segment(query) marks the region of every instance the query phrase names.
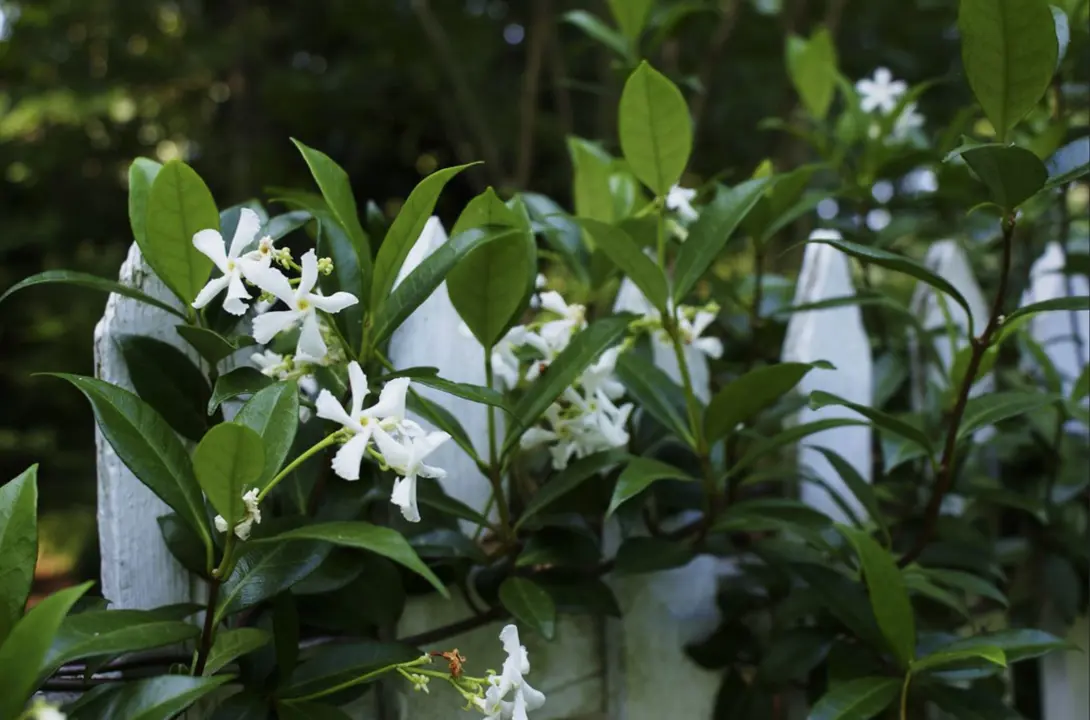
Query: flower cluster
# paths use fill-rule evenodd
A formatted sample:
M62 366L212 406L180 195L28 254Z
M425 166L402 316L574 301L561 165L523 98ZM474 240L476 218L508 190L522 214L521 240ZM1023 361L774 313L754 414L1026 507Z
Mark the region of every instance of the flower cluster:
M509 624L503 628L499 636L507 655L500 674L490 673L487 678L487 689L483 698L473 698L477 708L486 716L486 720L528 720L528 711L535 710L543 706L545 701L544 694L530 686L524 676L530 672L530 666L527 650L520 642L517 627Z
M875 72L873 78L865 78L857 82L855 90L859 93L860 108L864 113L871 114L877 113L887 117L900 110L894 121L891 133L887 141L896 144L906 142L914 132L924 126L925 118L918 111L918 103L910 102L901 107L901 100L909 88L904 81L894 79L889 68L879 67ZM879 123L873 123L869 131L872 138L876 138L881 132Z

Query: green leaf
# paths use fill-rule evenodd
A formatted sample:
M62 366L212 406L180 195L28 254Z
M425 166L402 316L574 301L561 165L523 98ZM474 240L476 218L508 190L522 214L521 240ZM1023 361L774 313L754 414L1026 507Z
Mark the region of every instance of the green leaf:
M692 125L687 105L680 91L671 81L644 61L632 73L626 82L619 104L619 137L624 156L637 178L659 196L664 197L679 180L688 162L692 149Z
M418 184L410 194L388 231L376 257L369 310L376 314L382 309L407 255L420 236L441 192L450 179L474 163L439 170L430 175Z
M1014 629L991 633L987 633L960 640L940 649L949 652L977 648L998 648L1004 653L1007 663L1013 663L1041 656L1056 650L1072 649L1073 645L1043 631L1032 629Z
M618 574L637 574L660 571L685 566L695 557L692 549L687 543L652 537L630 537L622 543L616 554L615 567Z
M627 39L621 34L609 27L599 18L583 10L572 10L563 15L563 20L580 29L590 37L613 51L620 57L626 59L630 57L631 53Z
M456 518L462 519L486 528L490 527L490 523L486 517L464 503L448 495L439 484L434 482L420 481L417 487L417 499L419 503Z
M206 229L219 230L219 214L210 191L195 171L183 162L174 160L165 164L156 175L148 194L145 246L141 248L146 261L156 274L186 305L190 304L207 282L213 266L213 262L194 247L193 238L198 231Z
M419 650L405 643L386 643L362 641L320 647L308 660L297 667L289 682L277 691L277 696L284 699L302 698L338 687L345 687L376 679L381 673L376 672L419 658L421 654ZM376 675L359 683L353 682L372 673Z
M732 433L738 424L750 419L766 408L770 407L797 385L814 366L808 363L792 363L788 362L751 370L728 384L711 400L705 413L704 424L708 442L712 443Z
M1090 296L1068 296L1034 303L1020 307L1005 318L1004 325L1008 324L1020 318L1033 316L1044 312L1061 311L1070 311L1074 312L1090 310Z
M21 289L38 285L59 283L73 285L109 293L113 293L134 299L166 311L180 318L185 318L185 314L171 305L150 296L134 288L109 280L85 273L63 270L50 270L29 277L8 288L0 297L0 304L8 297Z
M813 449L821 453L833 467L849 489L868 513L888 541L890 537L888 528L882 518L877 496L871 483L867 482L853 465L834 450L814 445Z
M315 524L290 530L270 538L263 538L261 542L280 543L292 540L312 540L329 543L339 546L366 550L390 559L424 578L444 597L450 597L446 587L422 561L402 535L394 530L359 521L343 521Z
M1005 595L993 584L977 576L962 571L933 568L920 568L920 572L936 583L957 589L969 594L988 598L993 600L1005 607L1009 606L1009 602Z
M1084 136L1068 144L1056 151L1046 164L1049 174L1049 179L1045 186L1044 190L1050 190L1064 186L1081 178L1090 172L1090 138Z
M553 639L555 633L556 609L554 602L547 592L533 581L519 577L509 577L500 585L499 592L500 602L516 620L532 628L549 640Z
M421 375L412 378L413 383L434 388L448 394L474 402L499 408L510 414L512 410L508 405L503 393L488 387L465 383L459 383L444 379L434 375Z
M244 550L237 561L234 569L221 588L220 601L215 613L215 621L219 622L226 616L250 607L287 589L314 571L328 555L329 547L320 543L289 543L269 544L252 539L243 545Z
M407 397L407 408L417 414L440 430L448 433L457 444L473 459L479 459L471 441L462 425L454 415L438 404L425 398L410 387L409 393Z
M660 423L691 447L695 447L695 441L684 414L683 391L668 375L647 359L633 352L625 352L619 357L616 368L616 375L644 411L650 414Z
M770 180L763 178L746 181L729 189L719 188L713 201L704 208L695 224L690 228L688 237L678 252L674 270L673 300L678 304L685 298L723 250L733 233L762 197Z
M915 656L916 637L915 616L901 572L889 552L880 546L868 534L839 524L838 529L853 545L859 558L875 618L892 651L903 667L908 667Z
M122 335L117 340L125 361L132 384L137 394L180 434L190 440L198 441L209 426L205 409L209 401L210 391L204 375L184 353L174 346L150 337L134 335Z
M959 440L969 436L977 430L1058 402L1057 396L1042 392L1027 392L1011 391L983 394L968 401L957 435Z
M128 211L133 238L143 254L147 255L146 225L147 221L147 206L151 187L157 175L162 168L161 164L147 158L135 158L130 166L128 176L129 180Z
M268 644L271 638L270 633L257 628L244 627L232 629L221 629L217 634L205 665L204 676L211 676L238 658L263 647Z
M1070 400L1073 403L1079 402L1083 398L1090 395L1090 364L1084 366L1082 371L1075 383L1072 389Z
M0 647L22 615L32 586L38 551L37 502L37 465L33 465L14 479L0 487Z
M820 121L825 119L836 91L837 75L837 53L832 37L826 28L820 27L808 41L794 35L788 38L786 50L786 61L789 75L805 107L813 118Z
M260 479L265 466L265 456L262 438L253 430L245 425L233 423L222 423L210 429L195 449L193 455L193 469L199 483L212 505L231 527L244 517L245 511L242 495Z
M1047 168L1033 152L1019 146L990 144L973 147L961 152L961 156L978 177L987 187L994 203L1011 212L1043 188L1048 179Z
M947 684L927 683L926 694L927 699L943 710L948 717L960 720L1025 720L1023 716L1008 705L1003 696L984 685L967 689L951 687Z
M218 377L206 410L210 416L223 402L236 398L241 395L252 395L270 386L275 381L253 367L243 366Z
M37 687L39 671L57 631L68 612L80 597L94 584L88 582L53 594L36 605L13 627L0 648L0 676L3 680L4 693L0 693L0 720L14 720L22 716L22 711L26 702Z
M993 646L981 646L954 650L940 650L912 662L911 669L913 673L917 673L953 665L962 665L975 660L983 660L991 664L1006 668L1006 660L1004 652L1000 648Z
M653 0L608 0L609 7L623 34L631 41L636 41L643 31Z
M196 625L176 619L166 618L156 611L118 609L81 612L65 618L55 636L42 668L42 675L50 674L62 665L79 659L133 652L168 646L194 639L200 634L200 628Z
M830 429L841 427L869 425L866 421L847 418L828 418L790 427L769 438L765 439L758 443L737 462L728 472L728 476L734 476L750 466L763 456L786 445L792 444L808 436Z
M178 562L187 570L199 577L205 577L210 569L207 565L210 559L206 555L205 549L200 538L189 525L182 520L177 513L168 513L157 518L157 522L160 528L160 532L168 549Z
M316 702L302 701L300 702L285 702L277 705L277 720L352 720L351 716L334 706Z
M579 220L580 225L592 236L596 244L624 274L634 282L652 304L661 312L666 312L669 292L666 278L661 268L641 250L640 246L622 229L599 221L584 218Z
M808 720L870 720L887 708L897 698L901 683L897 678L870 677L852 680L835 685L813 706Z
M473 228L455 236L434 251L395 288L376 314L371 342L379 343L391 334L440 285L456 265L475 250L496 242L502 242L518 235L520 231Z
M639 494L653 483L662 480L695 481L693 477L687 473L671 465L650 458L636 457L631 459L620 475L616 485L606 515L608 519L622 504Z
M835 638L827 632L808 628L792 628L783 633L773 641L761 659L758 672L762 682L784 683L793 680L804 680L814 668L826 658Z
M1034 107L1044 94L1055 72L1058 52L1054 21L1047 0L961 0L958 24L962 39L962 55L966 74L970 85L1000 139L1005 138L1009 130Z
M628 317L618 316L595 321L582 331L574 335L569 344L527 390L513 410L513 417L504 442L504 452L517 442L525 430L533 425L545 411L582 373L601 353L615 343L626 331L629 321Z
M112 694L97 717L131 720L169 720L231 679L227 676L215 677L193 677L178 675L165 675L156 677L124 683L118 691Z
M258 487L264 489L281 468L292 446L298 426L298 416L299 402L297 385L293 380L274 384L257 392L240 410L234 417L233 422L248 427L259 435L263 441L265 462Z
M179 325L175 327L179 335L205 359L208 363L214 367L221 361L240 349L254 344L253 338L246 336L239 336L231 338L227 338L212 330L196 326L186 325Z
M828 244L858 259L890 270L908 275L948 295L964 309L970 323L969 334L973 335L972 316L968 303L959 291L947 281L924 266L910 258L885 251L875 247L864 246L840 239L820 238L811 240L807 242Z
M454 236L474 227L500 227L515 230L494 241L483 244L468 253L463 260L452 267L446 278L451 303L477 339L486 349L490 349L517 320L527 304L533 290L537 267L537 247L529 227L489 189L468 204L452 231Z
M788 529L804 535L813 530L822 531L832 523L827 515L796 500L784 498L758 498L735 502L721 514L713 529L717 532L742 532L765 529Z
M211 551L212 541L206 522L204 501L187 452L169 425L147 404L133 393L97 379L57 372L54 376L66 380L82 391L92 405L96 419L103 435L128 469L183 519L198 534L207 551Z
M866 406L855 403L823 391L814 391L810 398L810 408L815 409L830 406L839 406L851 409L870 420L877 427L902 437L920 447L933 459L935 454L934 448L927 434L918 428L893 416Z
M359 248L329 212L318 212L315 217L318 223L316 250L320 257L329 257L333 262L333 272L329 275L319 274L318 283L322 293L328 296L340 291L348 292L362 301L345 309L332 316L332 320L343 335L352 349L359 348L362 341L365 309L362 300L368 298L371 267L371 259L367 247Z
M517 529L529 519L568 493L573 491L583 483L609 468L624 462L630 456L622 449L613 449L596 453L577 460L562 471L549 478L530 499L525 510L515 525Z
M614 221L614 208L610 182L613 159L596 144L576 137L567 137L567 143L574 169L573 188L575 212L578 216L610 223Z

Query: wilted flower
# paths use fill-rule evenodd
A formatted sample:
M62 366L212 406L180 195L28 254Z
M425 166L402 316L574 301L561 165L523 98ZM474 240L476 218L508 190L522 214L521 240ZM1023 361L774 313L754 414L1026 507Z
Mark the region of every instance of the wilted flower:
M243 518L237 522L234 528L234 532L237 537L244 541L249 539L253 524L261 524L261 514L258 504L259 489L255 488L243 494L242 498L245 508ZM224 533L228 530L227 522L220 514L213 519L217 531Z

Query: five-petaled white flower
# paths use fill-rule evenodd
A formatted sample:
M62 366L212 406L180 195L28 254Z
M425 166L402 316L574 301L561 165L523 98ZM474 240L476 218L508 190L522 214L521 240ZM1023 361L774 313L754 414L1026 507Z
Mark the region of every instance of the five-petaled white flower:
M492 350L491 356L494 375L502 388L510 390L518 384L520 369L520 361L515 352L516 348L526 344L528 332L525 326L514 326L496 344Z
M348 367L351 391L351 402L347 411L327 389L321 390L316 402L317 416L340 424L352 437L338 450L331 465L335 473L346 480L354 481L359 479L360 467L371 438L380 427L393 432L406 422L405 415L406 394L410 382L408 378L397 378L387 382L381 391L377 403L366 409L362 408L369 391L367 378L359 364L353 360Z
M261 225L260 217L250 208L242 208L229 249L220 233L213 229L204 229L195 234L192 241L197 250L209 258L222 274L208 282L193 301L192 306L198 309L205 307L213 299L226 289L227 293L223 306L226 311L235 315L242 315L246 312L251 295L245 286L244 279L254 283L254 276L270 264L270 257L259 248L242 256L242 251L252 243Z
M691 204L698 192L694 189L684 188L675 184L670 190L665 200L665 204L668 209L677 212L680 217L687 222L695 221L699 217L699 213Z
M287 380L294 368L291 356L287 357L269 350L266 350L260 353L255 353L251 355L251 360L265 376L278 380Z
M917 104L913 102L906 105L894 124L890 139L894 142L903 142L909 138L912 132L923 127L925 123L925 117L917 111Z
M513 625L507 625L501 630L500 637L507 656L500 675L492 675L488 677L489 686L483 699L477 699L478 708L486 714L486 720L528 720L528 711L535 710L543 706L546 698L544 694L529 685L523 677L531 671L526 647L520 644L517 627ZM506 699L508 694L514 692L511 700Z
M868 113L878 110L884 114L892 113L896 108L898 102L907 90L907 85L904 81L894 80L891 71L887 68L881 67L876 69L873 79L865 78L857 82L856 89L860 96L860 106L863 112Z
M298 287L293 290L287 278L275 268L267 267L254 274L252 281L262 289L272 294L289 306L288 310L267 312L254 319L253 338L260 344L266 344L276 335L292 328L301 323L302 327L297 346L296 354L315 359L325 358L328 349L322 337L317 311L321 310L327 313L335 313L360 302L354 295L341 291L327 297L313 291L318 281L318 260L314 250L309 250L301 259L302 272Z
M559 316L559 318L545 322L539 332L542 339L552 348L559 352L566 347L572 335L586 327L585 306L578 304L568 304L557 291L548 291L540 295L542 309L546 310Z
M243 494L242 498L245 508L245 512L242 519L237 522L234 528L234 532L237 537L244 541L249 539L253 524L261 524L261 514L258 504L259 491L256 487ZM214 518L214 523L217 530L222 533L227 532L228 528L227 522L220 514Z
M678 329L683 342L711 358L717 359L723 355L723 345L720 339L713 337L700 337L715 319L716 313L701 309L696 311L691 320L684 314L679 314L678 323Z
M411 522L419 522L420 518L417 502L417 476L439 479L443 479L447 474L444 470L424 464L423 460L445 442L450 439L450 435L444 432L415 432L403 433L400 441L386 432L382 427L377 427L374 433L375 440L386 464L401 476L395 482L391 495L391 502L399 507L405 519Z

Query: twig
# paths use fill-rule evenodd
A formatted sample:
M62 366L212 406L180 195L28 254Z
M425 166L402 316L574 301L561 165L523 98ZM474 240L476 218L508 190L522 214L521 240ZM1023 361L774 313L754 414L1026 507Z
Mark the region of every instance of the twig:
M540 80L545 51L550 43L553 28L552 11L552 0L535 0L533 7L533 14L527 47L527 62L525 70L520 112L521 120L516 172L513 185L518 190L526 189L532 175L534 155L534 138L537 116Z
M913 546L898 562L899 567L905 567L919 557L934 533L943 500L953 486L957 435L977 373L994 334L1001 324L1003 304L1005 298L1011 261L1016 220L1013 214L1004 219L1002 226L1002 257L999 283L987 325L979 336L970 340L972 350L950 420L936 483L925 511L923 527Z

